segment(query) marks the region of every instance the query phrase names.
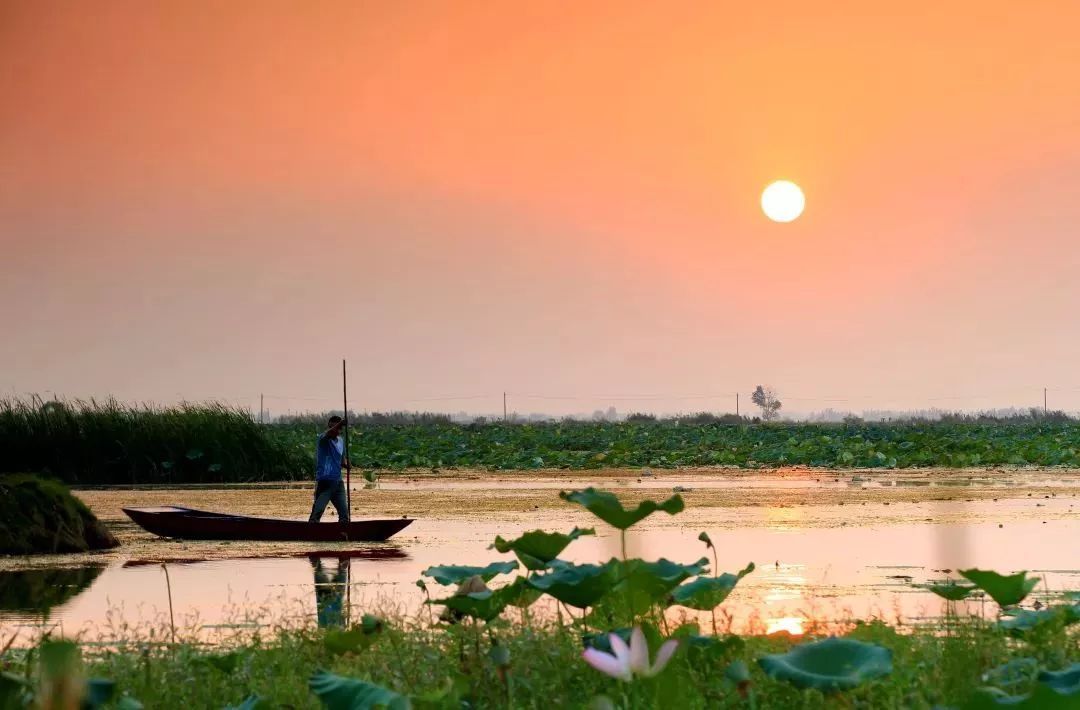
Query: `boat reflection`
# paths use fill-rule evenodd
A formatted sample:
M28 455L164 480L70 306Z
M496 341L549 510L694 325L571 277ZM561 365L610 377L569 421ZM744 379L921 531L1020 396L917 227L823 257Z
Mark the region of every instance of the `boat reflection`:
M245 555L221 557L139 559L124 561L123 568L141 567L166 563L172 565L188 565L206 562L219 562L227 560L262 560L331 557L341 559L374 561L383 560L404 560L410 557L400 546L385 543L365 548L344 550L311 550L299 552L281 551L255 555Z

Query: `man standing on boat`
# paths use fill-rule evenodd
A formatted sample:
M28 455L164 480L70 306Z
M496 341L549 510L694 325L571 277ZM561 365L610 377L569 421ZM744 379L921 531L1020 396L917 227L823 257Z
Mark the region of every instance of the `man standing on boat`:
M341 435L344 425L342 418L337 416L331 416L328 422L329 428L318 437L316 448L316 488L314 494L314 502L308 522L319 522L328 503L332 503L337 511L340 523L349 523L350 515L345 487L341 474L342 466L348 462L344 458L344 443Z

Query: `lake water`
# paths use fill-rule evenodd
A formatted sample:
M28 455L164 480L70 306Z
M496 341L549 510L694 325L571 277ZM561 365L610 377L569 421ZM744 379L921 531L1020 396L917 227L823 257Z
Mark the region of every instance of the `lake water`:
M801 633L811 621L827 623L871 618L918 623L942 614L941 601L911 584L957 576L954 570L973 566L1003 571L1030 570L1045 578L1040 595L1080 588L1080 478L1069 472L866 473L806 471L747 473L681 471L676 473L530 474L415 476L383 480L375 490L354 490L354 517L416 515L417 521L387 544L337 544L190 542L158 539L126 520L119 507L177 502L203 508L304 518L311 492L300 486L275 486L235 489L159 489L78 492L116 532L124 546L108 553L0 559L0 641L16 631L25 642L48 628L91 641L160 633L171 625L212 641L274 625L336 624L369 611L427 616L423 592L414 584L426 567L439 564L483 564L512 557L487 549L496 535L510 538L531 529L562 530L595 524L587 512L558 500L556 491L593 484L633 498L658 497L683 487L688 509L678 516L654 515L630 532L629 555L689 562L711 555L696 537L704 529L717 545L720 571L736 572L752 560L757 566L722 607L738 631ZM576 562L599 562L620 554L618 535L599 524L596 535L574 542L563 556ZM428 579L432 594L450 593Z

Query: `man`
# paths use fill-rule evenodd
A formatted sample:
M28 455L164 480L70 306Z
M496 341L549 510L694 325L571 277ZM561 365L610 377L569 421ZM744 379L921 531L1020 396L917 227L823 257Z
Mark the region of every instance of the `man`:
M312 510L308 522L319 522L328 503L332 502L338 513L340 523L348 523L350 519L346 490L341 475L341 467L349 462L344 457L344 443L340 435L344 426L342 417L332 416L328 422L329 428L318 437L316 448L316 486Z

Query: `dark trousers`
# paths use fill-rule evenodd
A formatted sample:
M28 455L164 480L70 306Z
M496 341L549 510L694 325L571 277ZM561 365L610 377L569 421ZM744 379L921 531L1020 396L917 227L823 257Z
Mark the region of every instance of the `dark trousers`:
M332 503L337 511L340 523L346 523L350 522L350 517L345 486L343 480L333 481L318 480L314 494L314 502L308 522L319 522L326 508L328 503Z

